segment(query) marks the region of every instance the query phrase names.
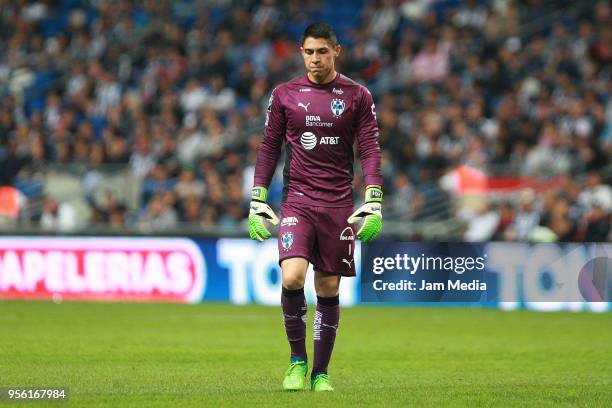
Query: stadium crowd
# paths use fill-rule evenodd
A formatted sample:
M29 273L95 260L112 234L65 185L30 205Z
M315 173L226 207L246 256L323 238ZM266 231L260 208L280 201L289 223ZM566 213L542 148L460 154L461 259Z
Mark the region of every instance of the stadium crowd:
M447 1L264 0L260 1L206 0L160 1L61 0L45 1L0 0L0 183L20 187L30 204L22 217L47 229L69 229L77 225L68 203L44 189L32 188L51 165L82 166L82 191L91 209L86 223L164 231L183 225L204 227L242 225L248 210L249 191L268 98L274 85L304 73L298 49L302 29L314 19L333 23L343 47L338 71L368 86L375 98L383 159L385 220L412 221L459 219L466 225L458 237L474 241L493 239L521 240L610 241L612 129L611 71L612 45L611 8L608 2L545 1L541 0ZM438 180L458 165L478 169L491 176L502 174L524 179L545 177L556 182L541 190L523 189L517 194L482 193L479 200L465 200ZM92 197L107 165L126 166L141 190L138 207L130 209L121 198L108 193L102 201ZM283 180L277 178L270 189L272 203L279 203ZM355 179L356 202L361 195L359 171Z

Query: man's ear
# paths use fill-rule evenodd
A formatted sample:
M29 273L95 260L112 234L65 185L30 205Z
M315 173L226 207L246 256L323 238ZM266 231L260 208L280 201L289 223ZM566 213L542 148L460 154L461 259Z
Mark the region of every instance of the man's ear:
M340 54L342 50L341 44L340 46L339 44L335 46L335 55L337 58Z

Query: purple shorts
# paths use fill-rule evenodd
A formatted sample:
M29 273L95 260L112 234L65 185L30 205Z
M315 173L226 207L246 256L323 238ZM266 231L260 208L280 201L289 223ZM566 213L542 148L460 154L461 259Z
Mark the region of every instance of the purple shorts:
M355 248L355 234L352 225L347 222L347 218L353 213L353 207L313 207L302 204L284 203L281 206L281 221L278 236L279 264L282 260L294 257L301 257L306 259L312 264L315 271L337 274L344 276L355 276L355 265L353 256Z

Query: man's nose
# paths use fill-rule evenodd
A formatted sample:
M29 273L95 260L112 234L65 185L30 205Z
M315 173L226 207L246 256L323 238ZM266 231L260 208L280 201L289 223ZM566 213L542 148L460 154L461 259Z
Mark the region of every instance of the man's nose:
M312 58L312 62L320 62L320 56L316 53L314 53Z

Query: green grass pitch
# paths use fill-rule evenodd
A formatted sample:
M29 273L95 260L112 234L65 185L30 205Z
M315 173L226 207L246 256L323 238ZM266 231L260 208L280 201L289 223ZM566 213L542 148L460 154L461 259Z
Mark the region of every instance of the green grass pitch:
M286 393L281 391L281 381L288 362L288 349L278 308L258 306L151 304L126 304L19 302L0 302L0 386L69 387L68 403L55 403L51 406L103 407L199 407L250 406L291 407L488 406L504 407L610 406L612 402L612 314L509 312L479 309L386 307L360 307L343 309L330 372L336 392L322 395L310 392ZM312 349L312 305L308 327L310 353ZM39 402L29 404L19 403L19 407L51 405Z

